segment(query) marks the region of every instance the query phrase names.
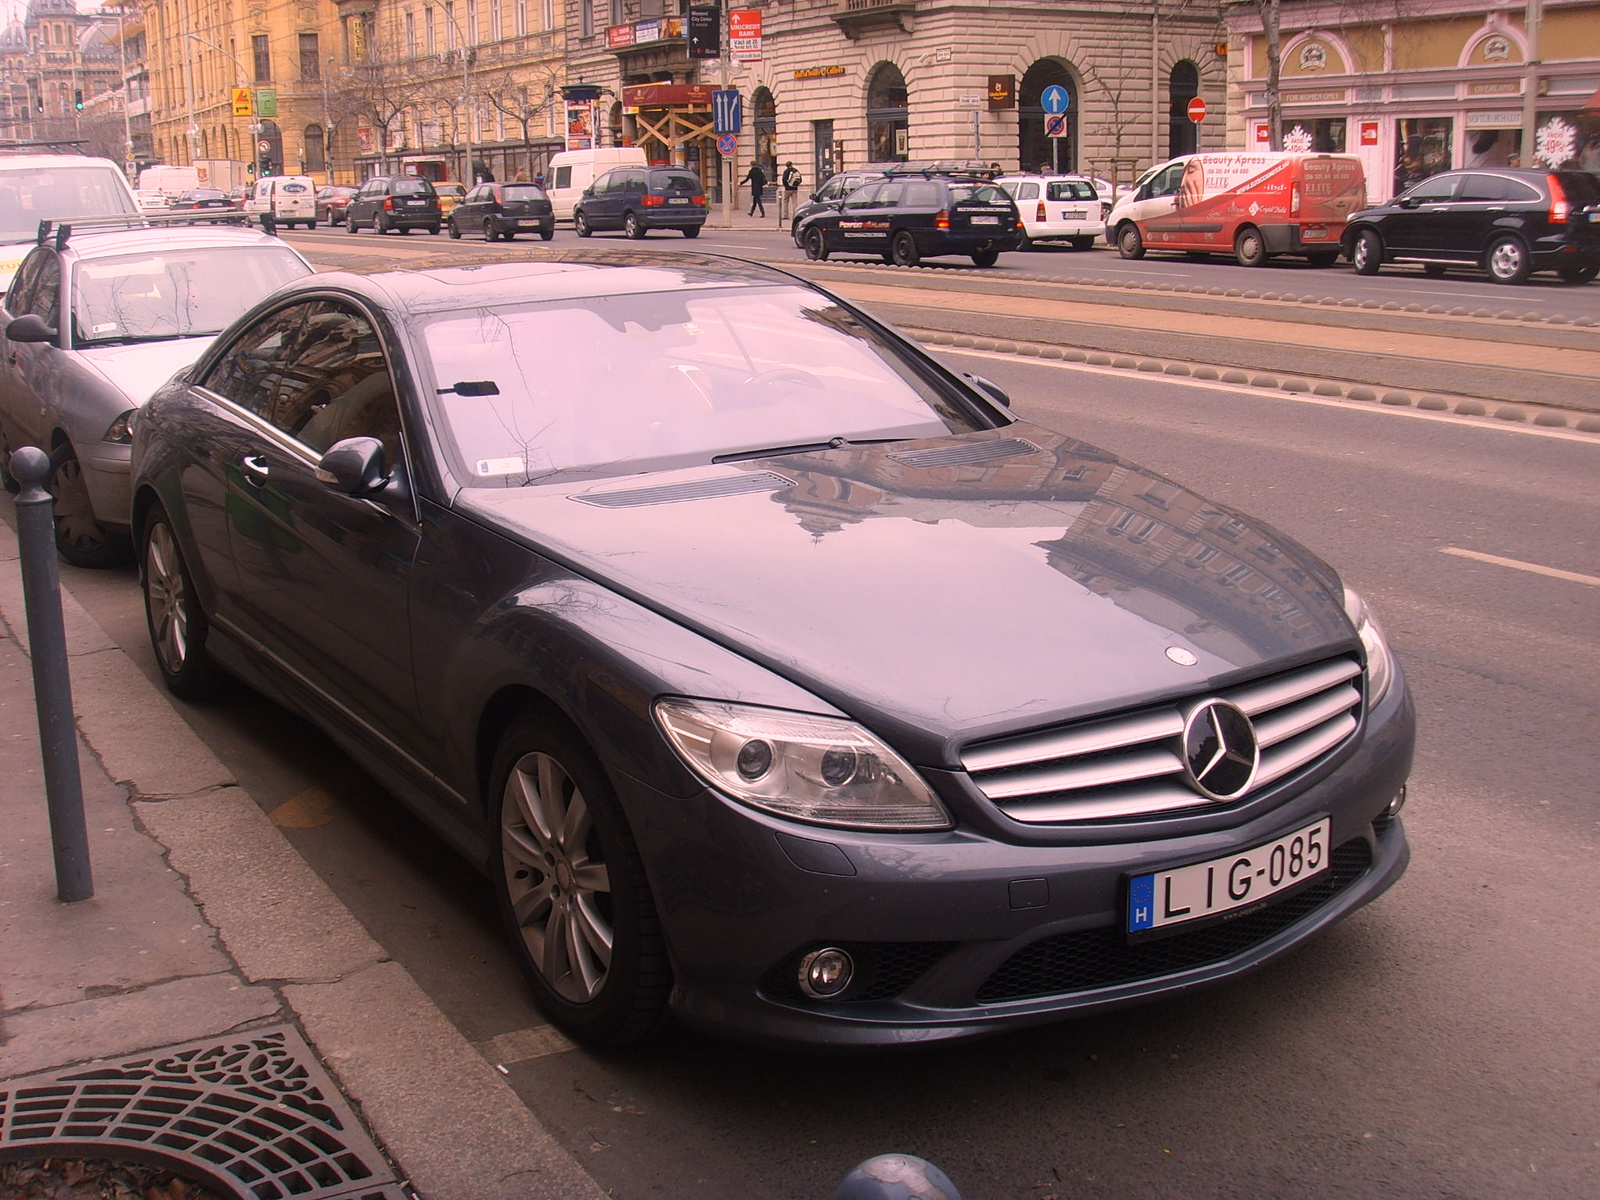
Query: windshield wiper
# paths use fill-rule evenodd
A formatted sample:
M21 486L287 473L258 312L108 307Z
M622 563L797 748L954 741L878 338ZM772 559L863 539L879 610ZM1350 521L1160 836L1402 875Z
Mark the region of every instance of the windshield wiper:
M823 451L841 448L845 446L876 445L901 441L907 439L896 437L852 440L841 436L836 436L828 441L733 452L715 456L710 460L716 464Z

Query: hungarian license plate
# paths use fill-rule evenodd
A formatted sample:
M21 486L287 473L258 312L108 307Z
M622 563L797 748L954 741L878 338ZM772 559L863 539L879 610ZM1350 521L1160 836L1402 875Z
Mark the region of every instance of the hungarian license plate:
M516 222L519 228L528 228L535 227L540 223L535 219L520 219Z
M1328 236L1328 229L1324 226L1303 226L1301 232L1302 240L1326 240Z
M422 199L412 199L406 201L406 204L410 206L422 206L426 205L427 201Z
M985 225L998 225L1001 219L997 216L988 216L980 215L971 217L971 223Z
M1083 210L1063 210L1062 217L1063 220L1082 220L1087 218L1087 213Z
M1131 939L1144 939L1179 932L1186 927L1228 919L1319 877L1329 869L1329 819L1323 819L1245 852L1130 878L1126 931Z
M688 197L670 197L668 203L675 205L685 205L689 203Z

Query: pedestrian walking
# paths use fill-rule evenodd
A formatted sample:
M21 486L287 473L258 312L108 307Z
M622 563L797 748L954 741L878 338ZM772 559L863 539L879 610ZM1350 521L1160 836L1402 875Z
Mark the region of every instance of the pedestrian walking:
M782 186L779 217L780 222L792 220L796 208L798 192L802 183L801 173L790 160L785 165L780 181Z
M765 217L763 194L767 181L765 174L758 163L753 162L748 172L741 181L749 185L751 196L751 206L748 215L755 216L759 208L759 216Z

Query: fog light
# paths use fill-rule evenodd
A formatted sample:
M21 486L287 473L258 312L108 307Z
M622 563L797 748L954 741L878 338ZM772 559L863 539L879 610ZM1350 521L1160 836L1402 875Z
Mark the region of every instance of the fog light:
M1407 795L1407 785L1402 785L1401 789L1392 799L1385 810L1385 816L1391 819L1397 816L1406 803Z
M848 952L837 948L825 948L808 953L800 962L798 980L802 992L810 998L829 999L837 997L849 986L854 974L854 964Z

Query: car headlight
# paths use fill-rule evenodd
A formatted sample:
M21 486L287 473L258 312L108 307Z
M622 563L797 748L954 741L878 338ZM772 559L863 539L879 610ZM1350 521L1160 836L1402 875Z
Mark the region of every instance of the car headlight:
M103 434L102 440L106 442L124 444L131 442L132 430L132 421L137 410L130 409L115 419Z
M654 715L669 741L689 766L707 785L753 807L796 821L850 828L906 831L943 830L953 824L947 812L911 766L880 740L850 720L722 702L673 697L657 700Z
M1346 586L1343 593L1344 611L1354 626L1365 651L1367 660L1367 701L1369 706L1376 703L1387 691L1393 678L1393 659L1383 632L1364 599L1354 590Z

